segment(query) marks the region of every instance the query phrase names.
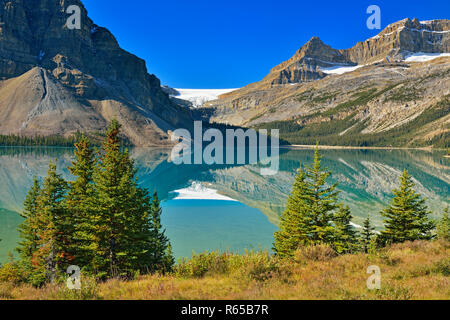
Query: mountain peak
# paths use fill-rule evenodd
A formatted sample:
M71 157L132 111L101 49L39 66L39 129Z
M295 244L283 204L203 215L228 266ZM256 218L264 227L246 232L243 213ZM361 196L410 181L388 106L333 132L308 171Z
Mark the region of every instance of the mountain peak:
M323 44L323 42L319 37L315 36L314 36L306 43L310 43L313 44L311 43Z
M422 52L427 53L441 53L450 52L450 20L440 20L420 21L416 18L406 18L389 25L377 35L363 42L357 43L354 47L344 50L337 50L327 45L318 37L313 37L298 50L293 57L272 69L270 74L262 82L269 81L271 86L275 85L313 81L326 76L319 69L334 67L350 67L363 64L368 64L387 59L391 61L400 61L412 53Z
M97 26L89 17L86 10L80 0L24 0L10 1L0 0L0 20L2 24L0 31L0 79L7 81L14 78L18 81L32 81L37 90L28 100L21 101L4 99L0 101L0 134L33 135L43 135L54 134L69 135L78 130L88 132L96 132L104 130L101 124L106 124L113 116L123 125L125 133L135 145L148 145L168 143L168 131L179 126L187 127L192 120L187 110L181 109L161 90L159 79L147 73L145 61L120 48L116 39L108 29ZM81 29L70 30L65 24L69 16L66 12L69 5L78 5L81 10ZM59 116L55 116L52 104L64 105L64 112ZM21 77L36 67L44 70L33 77ZM11 118L11 113L3 112L12 108L23 110L17 117ZM60 92L64 91L65 102L60 100L57 90L50 90L49 85L60 88ZM97 118L95 127L88 121L83 121L87 117ZM22 85L8 87L14 91ZM59 122L71 123L60 127ZM15 97L5 92L5 96Z

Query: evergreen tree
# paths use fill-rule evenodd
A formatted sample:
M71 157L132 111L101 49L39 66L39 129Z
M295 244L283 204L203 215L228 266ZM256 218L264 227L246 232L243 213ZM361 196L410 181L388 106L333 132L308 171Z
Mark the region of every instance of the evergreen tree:
M35 177L34 177L32 186L28 192L24 202L24 208L22 213L22 217L26 219L24 221L19 227L19 233L22 239L19 243L17 250L19 254L23 261L27 263L27 265L31 267L31 260L34 254L38 248L38 212L39 214L38 205L38 198L41 192L39 180Z
M68 264L68 253L66 248L68 233L71 223L69 214L64 205L64 196L67 190L67 184L60 175L56 173L56 165L50 163L47 177L44 180L38 200L37 230L38 242L38 248L34 254L32 262L37 276L41 281L50 282L54 281L58 271L64 272Z
M161 269L165 272L169 272L173 271L173 267L175 264L175 260L171 243L169 241L165 254L163 264L163 269Z
M172 269L174 262L173 264L172 248L166 235L161 223L161 219L162 211L158 197L157 193L155 191L153 198L151 209L152 225L152 234L151 238L153 241L152 252L153 258L152 256L153 264L157 270L169 271Z
M320 243L332 243L335 229L332 224L334 216L334 212L338 207L336 185L327 186L326 181L331 173L321 166L321 156L317 145L315 152L313 167L300 168L294 182L293 190L288 200L287 207L281 217L280 226L280 230L274 233L274 250L276 254L282 257L290 257L300 245L312 245Z
M346 253L350 253L355 251L357 247L357 234L354 228L351 224L352 216L349 207L341 204L338 210L334 215L333 221L334 223L334 229L333 234L334 234L332 246L338 254Z
M131 166L131 161L124 156L120 149L121 148L119 136L120 124L114 119L108 128L106 140L103 144L100 156L99 162L94 171L94 183L97 200L95 209L98 217L95 233L98 243L97 251L94 260L94 266L99 272L99 277L114 277L127 274L130 270L127 259L126 248L128 244L127 233L128 227L133 228L127 222L130 213L130 197L129 182L124 179Z
M48 174L41 185L36 178L24 204L25 208L24 213L25 221L20 229L22 238L18 250L22 259L21 264L27 266L30 282L38 286L52 281L71 264L75 264L104 280L113 277L130 277L140 272L170 271L174 263L171 247L161 223L162 212L157 194L152 199L145 189L138 187L134 163L127 150L121 150L120 124L114 119L108 129L105 141L97 159L87 138L81 135L75 146L75 158L69 170L76 178L73 182L67 183L56 172L56 165L50 163Z
M126 277L132 276L136 271L154 271L155 268L159 268L159 251L160 246L166 248L165 244L161 244L162 236L156 239L156 235L160 235L164 233L154 227L154 221L157 216L147 191L138 187L136 177L136 170L127 150L121 151L121 145L119 136L120 126L117 121L113 120L107 131L107 137L102 148L98 164L95 168L93 178L96 198L95 205L95 211L98 216L94 234L97 241L96 254L94 260L94 265L100 277L105 278L121 276Z
M361 234L361 244L363 249L365 253L368 253L370 244L371 244L374 234L373 230L374 232L375 228L374 228L371 223L370 216L369 216L364 220L363 227Z
M393 190L394 197L389 206L380 213L385 217L385 229L382 233L382 239L386 242L399 243L399 242L419 240L428 240L432 238L431 232L434 228L434 223L428 219L429 212L425 203L425 199L422 199L421 195L415 192L413 180L406 169L400 178L400 188Z
M450 241L450 220L448 216L448 208L449 210L448 206L444 211L442 219L441 219L437 225L437 235L439 239L443 239L449 241Z
M94 228L96 221L95 211L92 206L95 206L95 198L93 184L93 172L96 160L89 139L82 134L76 143L74 154L76 159L72 162L72 166L68 168L72 175L76 177L75 181L70 183L68 193L66 197L66 205L71 214L72 223L70 233L72 235L71 241L68 245L68 249L76 265L83 266L84 270L88 270L92 271L92 261L95 253L96 243L94 236L95 232Z

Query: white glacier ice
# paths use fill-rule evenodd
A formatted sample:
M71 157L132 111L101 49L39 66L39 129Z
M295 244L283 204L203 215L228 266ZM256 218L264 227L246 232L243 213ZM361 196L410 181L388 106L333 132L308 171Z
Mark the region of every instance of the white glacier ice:
M206 102L218 99L219 96L226 93L236 90L237 89L174 89L180 94L171 96L179 99L186 100L191 102L195 108L199 107Z

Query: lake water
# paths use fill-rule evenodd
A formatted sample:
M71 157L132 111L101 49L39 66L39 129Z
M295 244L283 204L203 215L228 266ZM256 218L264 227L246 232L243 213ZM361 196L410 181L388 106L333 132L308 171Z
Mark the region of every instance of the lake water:
M217 250L242 251L246 249L271 249L279 214L283 211L297 168L302 164L312 163L313 150L282 150L280 157L280 170L275 176L261 176L259 165L221 166L193 165L175 165L168 160L170 150L160 149L133 149L131 153L135 160L141 185L151 191L156 190L163 201L163 222L177 258L189 256L194 252ZM369 213L377 227L381 227L382 219L379 213L381 209L391 198L391 190L398 186L398 177L404 169L408 169L417 184L417 190L427 198L427 203L436 219L450 203L450 159L443 157L444 153L413 150L323 150L323 163L334 173L329 182L339 182L340 199L351 207L355 223L360 225ZM61 148L0 148L0 240L0 262L7 260L7 253L14 250L18 240L17 227L23 219L19 216L25 196L34 176L45 177L49 161L57 159L59 170L67 180L71 178L67 168L72 158L72 150ZM181 195L172 191L183 190Z

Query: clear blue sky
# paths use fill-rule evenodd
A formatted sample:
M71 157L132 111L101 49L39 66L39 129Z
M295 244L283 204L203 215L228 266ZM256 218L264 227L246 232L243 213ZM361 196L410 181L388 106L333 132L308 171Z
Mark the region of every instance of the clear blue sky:
M376 4L381 8L382 28L391 23L407 17L425 20L450 18L450 0L369 1L361 0L343 1L235 0L82 0L89 12L89 16L99 25L106 27L114 34L123 48L146 60L149 72L158 76L163 83L177 88L236 88L260 80L276 65L289 58L306 42L313 36L318 36L326 43L337 49L347 48L378 33L378 31L366 29L366 21L369 16L366 12L368 5Z

